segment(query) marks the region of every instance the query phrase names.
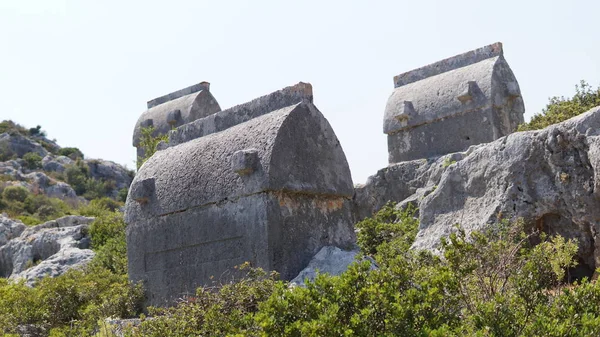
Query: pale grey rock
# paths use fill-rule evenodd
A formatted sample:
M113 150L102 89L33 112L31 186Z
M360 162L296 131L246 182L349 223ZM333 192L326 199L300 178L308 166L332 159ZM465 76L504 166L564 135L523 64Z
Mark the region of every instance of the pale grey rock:
M64 200L72 200L77 199L76 193L70 185L66 183L57 181L54 179L49 177L43 172L36 171L23 175L23 178L28 181L29 185L29 190L34 193L42 192L49 197L55 197Z
M27 284L32 285L37 280L45 276L56 277L73 268L79 268L87 264L94 257L94 252L89 249L90 240L88 234L88 226L95 218L79 216L66 216L40 225L25 228L18 237L13 237L0 247L0 276L15 279L25 279Z
M295 278L290 281L290 284L294 286L305 286L305 281L314 281L314 280L318 274L327 274L333 276L337 276L346 271L351 264L357 260L357 256L359 256L359 249L349 250L343 250L334 246L324 246L310 261L307 267L302 270ZM371 259L368 260L372 263L372 268L376 268L375 262Z
M68 157L64 156L56 156L49 154L42 159L42 166L45 171L63 173L68 165L73 165L74 161Z
M194 127L205 123L206 119L199 119L172 132L169 147L154 154L139 170L131 186L126 205L127 236L129 275L132 281L145 281L149 305L165 305L202 285L209 285L237 275L235 266L247 261L256 267L278 271L285 280L292 279L323 246L333 245L341 247L351 245L354 240L351 215L352 180L347 162L338 140L328 122L312 103L310 85L302 83L211 116L223 122L208 129ZM305 93L296 95L285 95L290 92Z
M38 143L22 135L17 133L13 134L6 133L2 133L0 136L0 151L7 151L10 153L15 154L19 157L21 157L27 153L31 152L36 153L42 157L46 156L48 152Z
M207 82L202 82L197 84L154 99L147 103L147 110L140 116L135 126L133 136L133 146L137 148L137 154L138 158L144 158L144 152L143 148L139 146L142 128L153 126L155 129L153 136L157 136L165 134L174 128L221 111L219 104L210 92L210 84Z
M133 327L141 326L142 320L138 318L128 319L108 318L104 320L107 327L112 334L116 337L124 337L127 330ZM145 320L150 320L155 319L152 317L146 317Z
M53 197L58 198L64 200L72 200L79 199L76 194L73 188L68 184L64 182L56 182L53 184L48 186L44 189L44 193L49 197Z
M21 337L47 337L50 327L48 324L23 324L17 326L16 330L16 334Z
M524 106L517 80L503 56L502 43L495 43L394 77L395 88L386 105L383 128L388 137L389 163L396 163L415 159L436 157L444 154L466 150L469 146L492 141L515 131L518 125L523 122Z
M15 180L23 180L22 173L22 167L17 160L8 160L10 161L0 162L0 175L4 175L9 176Z
M418 205L420 226L413 248L435 250L438 246L441 238L450 234L456 224L460 224L467 232L492 228L502 219L513 221L521 217L530 226L551 234L560 234L568 238L576 238L579 243L578 260L589 274L600 265L599 235L600 231L600 106L581 115L542 130L514 133L490 143L471 147L465 153L457 153L426 161L416 161L394 164L380 171L364 185L357 188L355 197L357 218L381 207L388 200L396 202L412 202ZM420 196L414 196L422 188Z
M13 220L7 217L6 214L0 214L0 246L2 246L12 239L19 236L25 229L26 227L22 222L17 220Z
M88 166L92 177L99 180L104 181L110 180L115 182L114 197L120 189L129 187L133 178L131 172L124 167L114 162L100 159L86 159L85 162Z

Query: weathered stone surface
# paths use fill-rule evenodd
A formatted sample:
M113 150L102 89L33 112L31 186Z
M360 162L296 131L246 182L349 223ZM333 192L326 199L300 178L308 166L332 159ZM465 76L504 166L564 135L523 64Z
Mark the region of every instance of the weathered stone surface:
M468 231L483 229L498 223L499 219L514 220L521 217L529 224L551 234L557 233L569 238L576 238L579 242L579 260L592 271L600 264L600 251L598 247L600 228L600 106L584 114L543 130L515 133L492 142L471 147L466 152L447 155L434 160L406 162L392 165L380 171L365 184L356 190L357 213L362 216L381 207L388 199L396 202L409 201L417 204L420 210L420 227L413 249L435 249L439 243L440 238L449 234L457 222ZM420 190L421 196L415 196Z
M10 161L0 162L0 174L2 175L9 176L15 180L23 180L22 173L22 167L20 163L16 160L8 160Z
M13 134L6 133L2 133L0 136L0 152L7 154L15 154L19 157L21 157L27 153L31 152L36 153L42 157L46 156L48 152L38 143L22 135L17 133Z
M312 87L310 84L301 82L293 86L287 87L271 94L260 97L251 101L208 116L187 124L169 132L169 141L167 146L173 146L214 133L219 132L252 119L274 111L289 107L303 101L312 103L313 98L312 93Z
M0 246L4 245L10 240L14 238L19 236L25 230L26 226L22 222L17 220L13 220L9 218L4 214L0 214Z
M72 165L74 164L74 161L68 157L64 156L56 156L49 154L42 159L42 166L45 171L52 172L56 172L61 173L65 171L65 166Z
M36 226L24 228L18 236L13 236L4 244L0 246L0 276L15 279L25 279L28 285L32 285L36 280L45 276L55 277L62 274L72 268L78 268L88 263L94 257L94 252L89 249L90 240L87 233L87 228L94 218L78 216L67 216ZM6 218L0 218L1 223L9 222ZM17 228L22 228L17 224Z
M45 173L37 171L29 173L22 176L29 184L27 187L32 193L43 193L49 197L54 197L62 199L62 200L77 199L76 193L70 185L66 183L57 181L49 177Z
M316 278L317 274L328 274L334 276L340 275L347 270L351 263L355 262L359 253L359 249L349 250L343 250L334 246L326 246L321 249L310 261L307 267L302 270L295 278L290 281L290 285L300 286L304 286L307 279L308 280L312 281ZM376 265L373 260L369 259L372 265L374 269Z
M138 120L134 129L133 138L133 146L137 148L137 153L138 157L144 157L144 151L139 145L141 134L141 129L152 125L155 129L154 136L165 134L170 130L174 128L190 122L213 114L221 110L219 104L209 91L210 85L207 81L206 81L157 98L148 102L147 106L148 110L143 113Z
M320 248L327 245L345 246L353 241L350 201L353 191L349 168L338 140L328 122L311 102L312 94L306 84L299 84L303 92L310 95L298 95L286 105L269 105L268 101L281 103L285 93L277 92L246 104L219 113L227 123L206 133L192 134L201 129L181 127L170 134L179 142L169 142L170 147L158 152L141 167L132 184L126 206L127 237L130 278L134 281L145 280L148 293L148 304L163 305L187 293L193 294L198 286L213 283L235 274L235 266L247 261L266 270L276 270L286 279L294 278ZM191 124L203 124L202 119Z
M517 81L503 56L502 45L498 43L472 51L399 75L394 78L395 88L386 105L383 130L388 136L389 163L396 163L416 159L434 157L448 153L466 150L469 146L492 141L513 132L523 120L524 106Z
M109 180L115 181L114 198L120 189L129 187L133 179L131 170L130 172L124 167L114 162L100 159L89 159L84 161L88 165L92 178L104 181Z

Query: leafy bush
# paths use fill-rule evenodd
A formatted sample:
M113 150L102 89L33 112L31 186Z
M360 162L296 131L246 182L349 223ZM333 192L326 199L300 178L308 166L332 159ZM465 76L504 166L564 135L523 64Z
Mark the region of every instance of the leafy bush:
M86 191L86 183L89 177L89 168L81 161L77 161L75 165L71 165L67 166L64 173L66 181L75 191L77 195L83 195Z
M587 111L592 108L600 105L600 86L594 90L589 84L582 80L579 85L575 85L576 93L572 98L558 97L557 96L550 98L549 102L542 112L533 116L529 123L525 123L519 126L519 131L524 131L542 129L550 125L564 121Z
M569 269L575 265L573 257L577 250L576 242L558 236L550 237L540 233L525 234L525 223L501 224L493 230L468 234L459 228L440 244L441 255L409 250L417 229L412 210L395 210L392 205L388 205L373 218L359 223L359 243L363 252L373 254L379 267L374 270L369 262L356 263L340 276L319 275L314 282L308 282L306 288L298 287L289 288L287 284L268 277L258 280L251 278L239 283L226 285L217 291L209 288L199 288L196 296L186 299L173 308L150 310L154 318L127 332L133 336L185 336L194 335L217 336L568 336L597 335L600 330L600 284L586 280L572 284L566 283ZM251 270L256 275L267 275L257 270Z
M115 182L111 180L103 181L91 177L89 168L85 162L81 160L77 160L75 164L67 166L64 173L65 181L73 188L77 195L79 195L89 200L100 198L110 195L115 188Z
M133 329L128 333L137 336L226 336L244 336L257 335L258 328L253 321L253 314L257 312L259 304L269 298L276 287L283 287L282 283L277 280L279 276L275 273L267 273L261 270L249 268L248 263L239 267L247 272L246 276L238 282L225 285L216 291L206 288L199 288L194 297L187 298L180 303L178 307L172 308L150 308L150 313L154 319L144 321L140 326Z
M28 134L31 136L40 136L44 137L46 136L46 132L42 130L40 125L37 125L37 126L28 130Z
M13 201L24 202L27 197L29 194L29 192L27 188L20 186L8 186L3 189L2 195L3 199L7 201Z
M1 122L0 123L0 133L18 133L23 135L27 135L28 134L28 130L22 126L13 122L13 121L9 120L5 120Z
M126 202L127 197L128 193L128 187L127 189L126 187L119 190L117 196L117 200L121 202Z
M405 251L409 249L417 233L418 221L414 216L416 212L416 208L410 204L408 207L402 210L396 210L392 203L388 203L378 212L372 218L368 218L356 224L358 232L357 237L357 242L364 254L373 255L377 254L379 248L390 245L395 245Z
M137 164L137 168L139 169L145 161L151 157L157 150L157 146L161 141L168 142L168 134L162 135L156 135L156 129L152 126L141 129L141 133L140 142L139 146L143 149L144 155L143 157L138 157Z
M63 147L65 148L61 148L58 152L58 155L65 156L71 158L72 160L83 159L84 159L84 155L78 148L74 147Z
M31 152L24 154L23 158L25 161L25 166L26 168L31 170L38 169L42 167L42 158L39 154Z
M33 289L22 283L10 283L4 279L0 279L0 332L6 333L15 333L17 325L24 324L35 324L55 329L54 334L64 332L68 335L79 336L85 335L89 336L96 327L98 317L132 317L140 312L143 296L141 287L132 285L127 279L127 275L116 275L107 270L99 268L88 268L84 270L72 270L56 278L43 278Z

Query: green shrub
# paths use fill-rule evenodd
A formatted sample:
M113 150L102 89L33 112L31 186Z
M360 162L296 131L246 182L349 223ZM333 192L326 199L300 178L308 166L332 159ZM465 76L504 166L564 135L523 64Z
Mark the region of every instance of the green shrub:
M84 155L78 148L74 147L64 147L66 148L62 148L58 151L58 155L70 157L72 160L83 159L84 159Z
M42 158L39 154L31 152L24 154L23 158L25 161L25 166L26 168L31 170L38 169L42 167Z
M37 126L28 130L28 134L31 136L40 136L44 137L46 136L46 132L42 130L40 125L37 125Z
M3 199L7 201L13 201L24 202L27 197L30 193L27 188L20 186L8 186L3 189L2 195Z
M137 168L139 169L143 163L153 155L157 150L158 145L161 141L168 142L168 134L162 135L154 135L157 133L155 128L152 126L141 129L141 134L139 146L143 149L144 153L144 157L138 157L137 164Z
M28 134L28 130L22 126L13 122L13 121L9 120L5 120L1 122L0 123L0 133L19 133L23 135L27 135Z
M79 195L89 200L105 197L112 194L115 188L116 183L111 180L102 181L102 180L95 179L90 175L89 168L85 162L81 160L77 160L75 164L67 166L64 173L65 181L73 188L77 195Z
M519 126L519 131L542 129L550 125L556 124L588 111L592 108L600 105L600 86L594 90L589 84L582 80L579 85L575 85L576 93L572 98L558 97L557 96L550 98L548 103L541 113L534 115L529 123L525 123Z
M127 197L128 193L128 187L127 189L126 187L119 190L117 196L117 200L121 202L126 202Z
M23 202L24 210L30 214L35 215L41 222L46 221L66 215L73 214L74 210L64 201L58 198L51 198L41 194L37 195L31 194Z
M16 326L20 324L36 324L55 328L54 334L61 333L78 336L90 336L96 327L99 317L120 317L127 318L139 314L143 297L142 287L130 284L126 275L116 275L105 269L89 267L84 270L72 270L56 278L44 278L33 288L28 287L21 283L11 283L0 278L0 332L7 333L15 333Z
M278 275L274 273L267 273L261 270L249 268L248 263L239 267L247 272L246 276L237 283L227 284L216 291L206 288L199 288L195 296L186 299L174 308L150 308L150 313L154 319L145 321L138 327L129 330L128 334L138 336L237 336L257 336L258 328L252 318L258 310L259 303L265 301L273 292L276 287L282 287L282 283L277 281Z
M89 168L82 162L78 161L75 165L71 165L67 166L64 172L64 175L67 183L73 188L77 195L83 195L86 191L86 183L88 179L89 175Z
M394 245L406 252L409 249L416 235L419 221L415 218L416 208L410 204L405 209L399 210L395 209L394 204L388 203L378 212L372 218L368 218L360 222L355 225L358 231L357 238L357 242L363 253L370 255L375 255L382 246Z

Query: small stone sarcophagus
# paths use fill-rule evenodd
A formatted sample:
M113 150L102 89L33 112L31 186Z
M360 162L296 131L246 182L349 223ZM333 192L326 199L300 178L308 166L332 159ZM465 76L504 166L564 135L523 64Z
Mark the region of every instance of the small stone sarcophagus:
M462 54L394 77L395 88L386 105L383 130L388 136L389 163L394 163L422 158L427 158L465 150L472 145L489 142L514 132L520 123L524 122L524 106L517 80L504 58L501 43L497 43Z
M149 127L153 127L154 131L153 136L163 135L172 129L215 113L221 110L219 104L210 92L210 83L206 82L202 82L197 84L177 91L154 99L147 103L147 110L140 116L135 126L133 136L133 146L137 148L137 158L144 157L144 151L140 144L140 139L142 135L142 128Z
M169 143L144 163L133 181L126 204L127 240L130 278L134 281L145 281L149 305L164 305L185 294L193 294L198 286L214 284L225 276L235 275L235 266L247 261L254 266L279 272L284 279L292 279L324 245L334 245L342 247L351 245L354 239L350 203L353 193L353 185L346 158L338 140L328 122L312 103L312 89L310 84L300 83L269 95L197 120L170 132Z

